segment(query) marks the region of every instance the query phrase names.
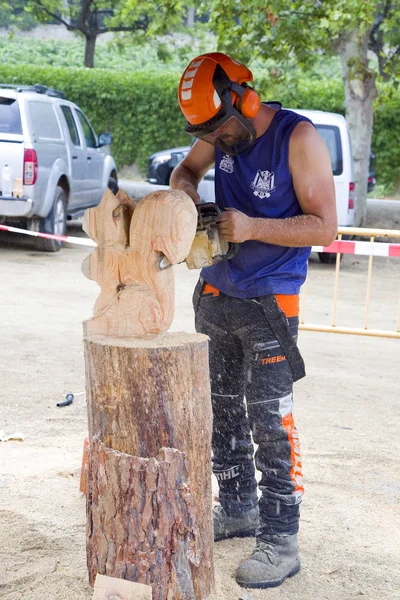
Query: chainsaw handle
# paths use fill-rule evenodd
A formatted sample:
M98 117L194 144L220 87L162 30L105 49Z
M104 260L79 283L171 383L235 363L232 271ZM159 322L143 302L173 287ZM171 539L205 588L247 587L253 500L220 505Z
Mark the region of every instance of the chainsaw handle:
M195 205L198 213L198 219L197 230L203 230L217 223L220 216L221 212L218 206L213 202L206 202Z

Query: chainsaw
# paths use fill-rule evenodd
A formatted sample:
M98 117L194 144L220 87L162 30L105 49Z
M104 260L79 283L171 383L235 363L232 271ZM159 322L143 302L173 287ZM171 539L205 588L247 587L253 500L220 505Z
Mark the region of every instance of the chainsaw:
M189 269L200 269L204 267L208 267L224 260L228 260L237 254L240 246L236 243L232 243L221 239L219 233L218 226L218 222L221 212L218 206L212 202L196 204L198 215L198 219L196 233L189 254L184 261ZM161 269L168 268L170 264L167 257L163 256L160 261L159 265Z

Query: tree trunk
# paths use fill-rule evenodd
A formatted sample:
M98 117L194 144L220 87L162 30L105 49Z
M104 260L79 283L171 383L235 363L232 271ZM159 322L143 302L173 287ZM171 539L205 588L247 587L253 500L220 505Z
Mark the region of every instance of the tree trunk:
M204 335L175 334L163 334L152 339L126 339L87 335L85 342L85 353L89 434L90 441L86 477L87 499L87 552L89 576L92 586L97 572L153 586L153 600L206 600L213 588L213 544L211 514L211 407L209 386L207 340Z
M195 7L188 7L187 9L186 22L186 27L191 28L193 28L195 23L196 14L196 10Z
M85 35L85 49L84 66L88 68L94 68L94 63L95 47L97 36L89 35Z
M345 99L346 119L349 126L352 141L355 175L356 192L355 221L355 226L363 226L366 220L367 202L367 191L373 119L373 103L376 96L375 77L368 67L368 46L369 32L366 32L362 38L356 29L346 37L341 38L337 46L341 61L342 71L345 87Z

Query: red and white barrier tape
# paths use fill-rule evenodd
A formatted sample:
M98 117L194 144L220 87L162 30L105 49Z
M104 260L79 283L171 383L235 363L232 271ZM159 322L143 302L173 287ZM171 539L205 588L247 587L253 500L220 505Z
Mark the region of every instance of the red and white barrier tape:
M312 248L313 251L318 252L339 253L344 254L373 256L394 257L400 257L400 244L380 242L360 241L336 240L329 247L316 246Z
M97 245L94 241L89 238L85 238L70 236L64 236L49 234L12 227L10 226L0 225L0 230L23 234L26 235L48 239L52 239L73 244L81 245L86 246L96 247Z
M400 244L380 242L360 241L336 240L329 247L317 246L313 246L311 251L318 252L339 253L344 254L389 257L400 257ZM9 226L0 225L0 230L37 237L56 240L73 244L85 246L96 247L97 245L94 241L88 238L69 236L61 236L26 230Z

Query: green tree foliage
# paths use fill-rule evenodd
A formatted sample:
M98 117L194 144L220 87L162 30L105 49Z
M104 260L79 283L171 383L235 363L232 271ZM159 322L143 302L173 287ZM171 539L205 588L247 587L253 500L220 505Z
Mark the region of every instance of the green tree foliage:
M211 26L218 37L219 48L247 62L257 57L277 59L281 63L280 74L284 74L286 64L295 58L298 64L309 67L318 55L335 53L340 56L345 90L346 115L352 133L357 187L357 223L363 224L366 212L366 178L371 141L374 101L376 94L376 82L378 78L393 79L398 75L400 68L400 13L398 0L291 0L270 0L267 6L262 0L212 0L203 6L211 11ZM375 52L375 60L370 59L370 51Z
M144 70L168 70L178 72L183 71L193 56L193 45L185 40L175 52L172 45L167 45L168 52L164 51L165 39L159 45L152 40L139 45L126 42L121 44L114 41L97 44L95 58L97 68L131 71ZM84 58L84 48L82 42L78 39L66 40L54 39L34 40L16 36L0 37L0 62L4 64L28 64L78 67L82 66ZM205 52L209 46L199 43L195 52Z
M200 10L209 11L211 28L218 37L219 48L248 63L259 57L266 59L271 57L280 62L283 70L286 63L295 57L298 65L308 67L322 54L341 53L337 45L355 30L360 44L365 35L368 40L368 48L375 53L380 75L395 76L400 72L400 8L398 0L315 0L270 0L267 4L261 0L213 0L202 4Z
M0 27L9 29L12 28L16 28L27 31L35 27L37 23L34 17L25 11L24 8L25 3L21 0L10 0L6 1L0 0Z
M135 35L137 41L146 36L159 35L172 29L182 22L186 9L180 0L164 0L155 4L152 0L66 0L28 0L24 3L25 10L33 15L39 22L46 23L54 21L65 26L67 30L76 32L85 38L85 52L84 65L89 68L94 67L94 58L96 41L99 35L108 32L128 32Z
M50 66L81 67L84 59L84 47L80 40L76 39L66 41L57 39L35 40L13 37L9 39L5 37L0 39L0 63L5 64L28 64L42 66ZM111 42L96 44L96 67L104 69L129 71L162 70L166 67L164 59L159 57L156 44L132 45L119 46ZM190 55L182 61L176 55L168 59L168 67L178 72L186 66L190 59Z

